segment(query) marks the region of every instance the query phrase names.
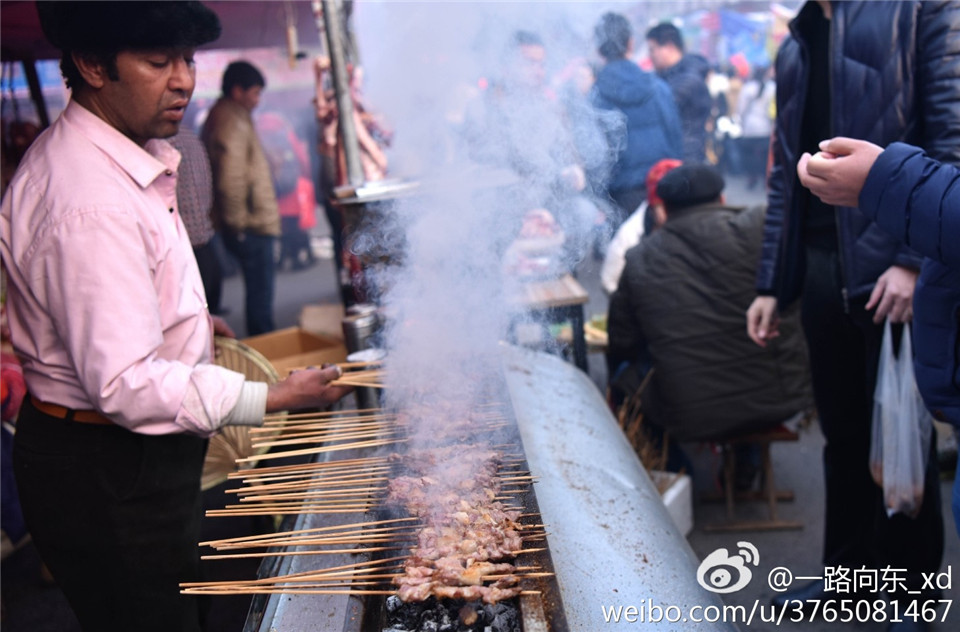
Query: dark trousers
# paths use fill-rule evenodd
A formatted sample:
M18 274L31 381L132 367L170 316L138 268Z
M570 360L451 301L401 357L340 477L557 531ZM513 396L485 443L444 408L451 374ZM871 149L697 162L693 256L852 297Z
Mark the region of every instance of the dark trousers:
M199 539L201 515L200 478L207 441L188 435L151 436L134 433L115 426L67 422L37 411L27 398L20 413L14 447L14 467L25 519L37 550L64 593L86 632L199 632L201 614L198 598L179 594L179 582L199 580Z
M216 236L205 244L193 248L204 288L210 313L219 314L221 310L222 278L222 271L219 257L214 240L218 238Z
M742 169L742 173L748 177L751 188L758 182L764 182L766 173L769 145L769 137L740 137L738 141Z
M914 520L898 513L888 519L883 505L882 490L872 479L868 467L874 392L883 327L872 323L873 312L864 310L865 299L851 300L848 313L844 310L838 253L808 249L805 287L802 303L802 321L809 348L813 388L821 426L826 442L823 455L826 495L824 565L876 569L888 566L908 570L907 585L919 589L922 583L919 573L939 570L943 551L943 527L935 437L932 442L921 512Z
M239 235L223 232L224 247L239 261L245 282L245 315L248 335L252 336L274 331L273 304L275 289L275 251L276 237L257 234L247 231Z
M310 237L308 232L301 229L299 225L300 219L294 216L290 217L282 216L281 221L282 233L280 238L281 246L281 251L279 259L281 269L288 260L295 270L305 266L300 260L300 254L305 253L307 265L313 261L313 255L310 248Z

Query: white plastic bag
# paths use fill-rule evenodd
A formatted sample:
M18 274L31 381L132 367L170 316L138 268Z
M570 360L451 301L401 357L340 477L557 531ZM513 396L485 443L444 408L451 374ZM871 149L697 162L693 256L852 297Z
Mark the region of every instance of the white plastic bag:
M893 352L893 345L890 323L886 322L884 329L878 365L876 385L874 395L874 405L872 421L870 459L870 470L872 478L878 486L883 487L884 463L883 459L884 435L884 428L889 425L884 422L885 418L897 414L900 399L899 378L896 358Z
M886 321L884 328L874 399L874 411L870 466L874 480L883 487L885 505L888 517L898 512L914 517L918 514L923 500L925 473L932 432L932 419L921 398L915 380L910 325L904 325L898 356L894 356L890 322Z

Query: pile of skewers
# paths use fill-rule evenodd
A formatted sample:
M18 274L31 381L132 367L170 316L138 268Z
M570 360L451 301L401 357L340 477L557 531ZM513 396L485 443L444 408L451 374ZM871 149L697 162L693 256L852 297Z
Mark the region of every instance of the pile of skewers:
M207 514L221 516L307 514L339 514L353 519L348 524L212 541L200 543L218 551L202 559L315 555L363 555L363 560L319 570L246 581L183 583L183 592L210 594L304 593L315 594L399 595L401 599L417 601L433 596L495 602L518 595L538 592L525 590L523 580L550 575L535 564L517 564L519 556L543 550L528 545L546 538L537 515L525 513L520 499L534 479L522 469L523 459L510 444L485 447L478 442L509 424L501 412L492 406L479 409L466 418L445 423L431 434L433 445L406 450L415 421L410 413L388 413L379 409L277 416L266 419L264 428L252 431L264 438L253 441L256 447L275 449L257 458L261 464L271 459L357 449L389 447L390 454L291 465L263 466L230 475L243 484L227 492L237 494L239 502ZM378 519L391 507L406 511L409 516Z

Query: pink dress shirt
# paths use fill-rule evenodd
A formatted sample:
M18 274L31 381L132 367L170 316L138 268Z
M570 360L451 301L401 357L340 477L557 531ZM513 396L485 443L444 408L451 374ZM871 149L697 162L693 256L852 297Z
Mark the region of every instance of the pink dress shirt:
M0 212L0 252L9 274L8 305L12 342L21 359L28 388L38 399L76 409L96 409L131 431L153 435L185 432L205 436L214 434L237 403L244 385L244 375L211 364L213 332L201 280L176 201L177 169L181 155L166 141L151 140L142 148L83 107L72 101L54 124L37 139L25 157L5 195Z

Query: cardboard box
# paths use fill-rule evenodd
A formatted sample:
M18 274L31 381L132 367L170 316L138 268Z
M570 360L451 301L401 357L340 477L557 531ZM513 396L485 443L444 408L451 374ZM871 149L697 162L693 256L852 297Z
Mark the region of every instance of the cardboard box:
M311 333L297 327L292 327L244 339L241 341L265 355L283 379L293 369L309 366L319 366L324 363L337 363L346 360L347 351L343 341L332 336Z
M308 332L324 336L328 336L343 340L343 320L345 316L345 310L341 304L335 304L312 304L304 306L300 313L298 321L300 328Z

